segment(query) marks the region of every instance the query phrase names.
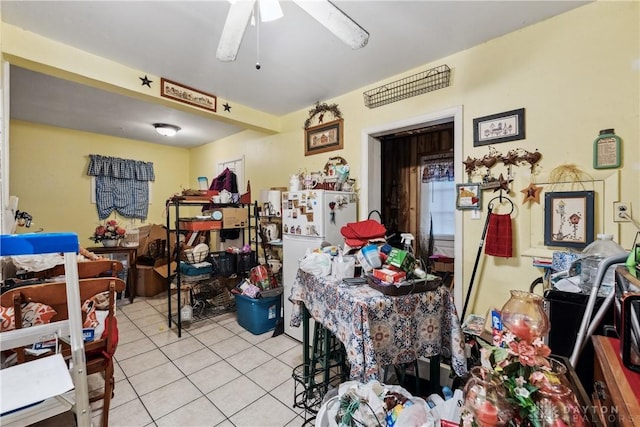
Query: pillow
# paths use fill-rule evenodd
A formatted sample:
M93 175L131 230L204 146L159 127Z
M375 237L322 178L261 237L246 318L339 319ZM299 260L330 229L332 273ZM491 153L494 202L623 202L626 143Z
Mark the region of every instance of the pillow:
M83 323L83 328L96 328L101 322L96 315L96 311L108 311L109 305L109 291L105 291L94 295L90 298L84 301L82 305L82 311L87 314ZM115 307L115 300L114 305Z
M29 302L21 306L22 318L22 327L29 327L34 325L50 323L51 319L58 313L51 307L41 303L33 302ZM0 307L0 331L7 331L15 329L15 315L13 307Z
M108 310L109 298L109 291L105 291L95 295L91 298L94 302L95 304L94 308L97 310Z

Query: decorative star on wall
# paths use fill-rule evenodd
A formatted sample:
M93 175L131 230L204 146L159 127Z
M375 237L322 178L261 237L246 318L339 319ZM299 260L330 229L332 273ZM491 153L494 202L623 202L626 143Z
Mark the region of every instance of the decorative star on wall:
M463 163L465 166L465 170L467 174L471 174L474 170L476 167L476 159L470 158L468 155L467 159Z
M513 150L512 150L507 153L507 154L500 157L500 158L505 166L514 165L514 166L518 164L519 158L517 153Z
M231 112L231 106L227 103L225 103L224 105L223 103L224 111Z
M494 192L501 190L505 190L508 194L509 190L509 186L510 180L505 178L503 174L501 172L497 180L498 184L495 189L494 187Z
M146 74L143 79L143 77L139 77L139 78L142 82L142 86L146 86L150 88L151 88L151 84L153 81L148 78Z
M536 186L532 181L529 186L522 190L519 191L524 194L523 203L534 201L536 203L540 204L540 194L543 188L544 187Z

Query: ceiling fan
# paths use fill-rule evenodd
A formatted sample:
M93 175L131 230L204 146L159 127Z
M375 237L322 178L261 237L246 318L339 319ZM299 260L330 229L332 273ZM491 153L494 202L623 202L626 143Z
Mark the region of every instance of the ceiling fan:
M258 2L260 9L260 15L263 21L273 20L283 16L277 0L235 0L231 4L216 53L216 58L227 63L235 60L248 23L252 16L256 1ZM292 1L310 15L342 41L353 49L363 48L367 43L369 35L365 30L328 0L294 0Z

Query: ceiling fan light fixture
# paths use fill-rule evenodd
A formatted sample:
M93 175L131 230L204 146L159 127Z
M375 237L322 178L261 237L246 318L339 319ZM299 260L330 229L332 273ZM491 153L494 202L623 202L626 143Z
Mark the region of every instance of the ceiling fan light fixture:
M282 16L282 12L278 0L228 0L231 4L222 32L216 53L216 58L224 62L230 62L235 60L247 26L254 17L253 8L256 2L259 1L259 12L263 21ZM328 0L293 0L293 2L326 28L343 42L353 49L363 48L368 43L369 33L357 23Z
M283 17L283 13L280 5L278 0L258 0L259 4L260 18L262 22L269 22L274 21Z
M162 123L154 123L153 126L158 134L163 135L161 136L171 137L175 136L181 129L181 128L175 125L168 124Z

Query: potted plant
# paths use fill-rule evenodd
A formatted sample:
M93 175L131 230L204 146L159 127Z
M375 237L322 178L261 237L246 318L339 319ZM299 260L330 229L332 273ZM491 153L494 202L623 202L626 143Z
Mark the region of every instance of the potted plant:
M126 230L118 225L117 220L109 220L103 225L97 226L93 234L89 238L96 243L102 243L106 247L115 247L119 245L120 240L124 239L126 234Z

